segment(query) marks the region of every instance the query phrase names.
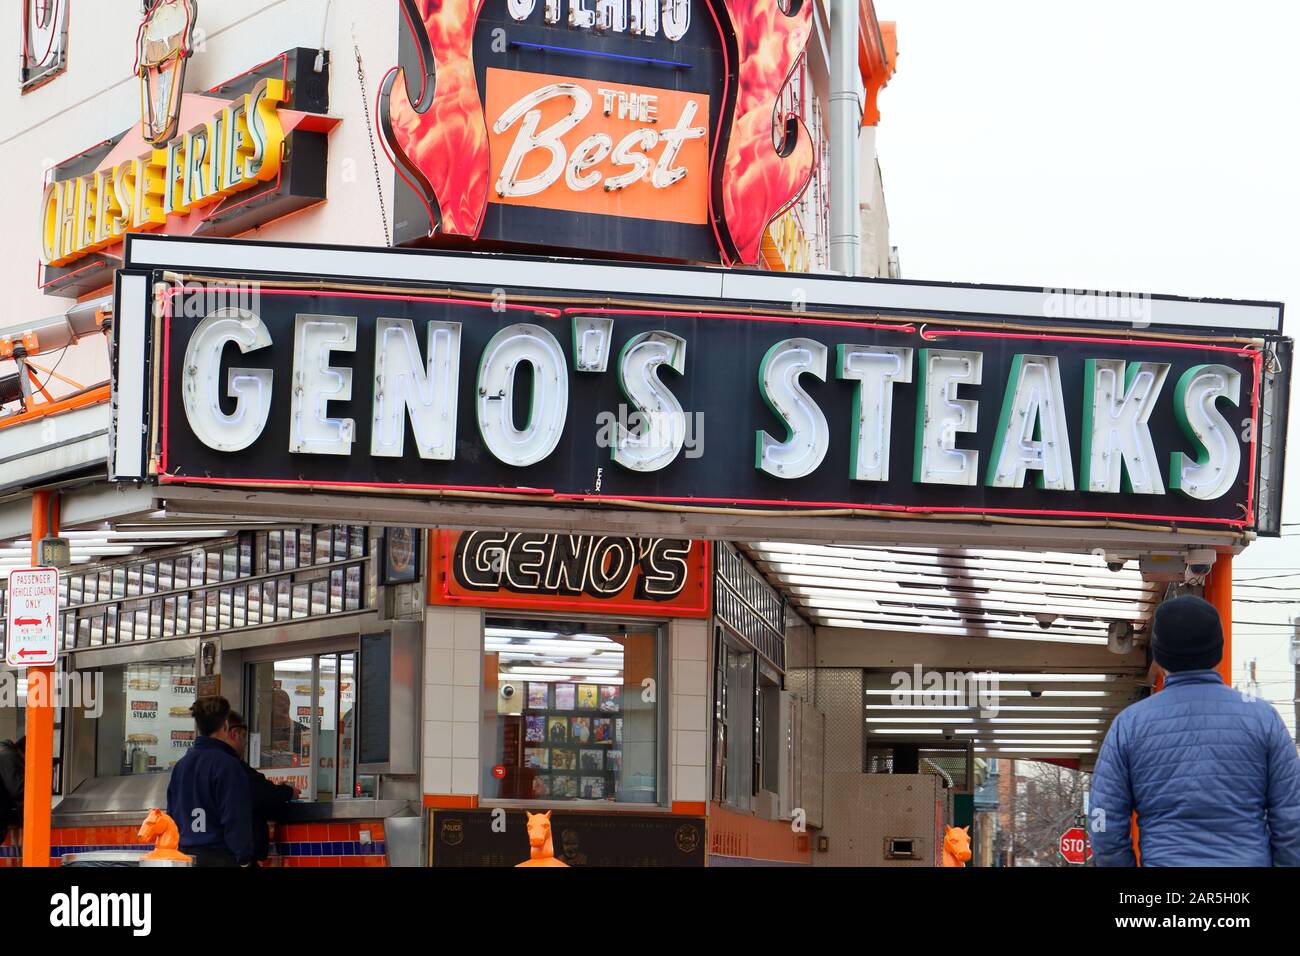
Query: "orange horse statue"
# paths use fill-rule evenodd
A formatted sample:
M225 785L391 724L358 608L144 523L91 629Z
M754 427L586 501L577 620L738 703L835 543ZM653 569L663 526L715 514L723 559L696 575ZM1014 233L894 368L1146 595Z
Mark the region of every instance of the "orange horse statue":
M555 857L550 819L551 811L543 813L526 813L527 821L527 830L530 847L530 859L520 863L516 867L565 867L569 865Z
M964 867L972 857L970 845L969 827L957 827L946 826L943 843L943 867Z
M137 835L138 842L155 842L155 849L143 857L142 861L192 862L192 857L179 852L179 834L177 826L170 816L160 809L154 807L148 814Z

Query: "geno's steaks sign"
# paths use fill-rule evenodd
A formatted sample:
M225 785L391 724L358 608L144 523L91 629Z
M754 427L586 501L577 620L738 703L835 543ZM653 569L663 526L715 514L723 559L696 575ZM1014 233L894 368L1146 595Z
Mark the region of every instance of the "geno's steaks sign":
M149 341L157 343L159 389L147 399L158 440L148 450L149 472L162 483L511 493L553 503L639 501L712 506L1020 516L1030 520L1103 519L1241 527L1253 525L1264 350L1240 335L1151 327L1136 335L1107 325L945 319L931 311L924 320L829 303L838 290L871 292L871 284L799 276L812 307L650 292L619 296L617 286L688 290L735 279L719 272L550 263L503 258L150 240L161 253L210 265L251 256L269 272L290 273L294 263L346 271L384 260L412 274L463 276L463 281L366 289L348 275L348 288L310 289L269 278L247 303L214 305L235 283L174 285L160 290ZM552 288L570 277L601 295Z

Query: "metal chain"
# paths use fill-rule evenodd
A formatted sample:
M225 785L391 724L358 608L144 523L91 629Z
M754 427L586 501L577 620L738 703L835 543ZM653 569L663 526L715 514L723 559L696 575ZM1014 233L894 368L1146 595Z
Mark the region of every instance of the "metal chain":
M357 64L357 75L360 86L368 140L372 157L372 161L386 245L392 246L392 240L390 235L382 183L375 142L375 134L369 108L369 102L360 48L353 32L354 52Z

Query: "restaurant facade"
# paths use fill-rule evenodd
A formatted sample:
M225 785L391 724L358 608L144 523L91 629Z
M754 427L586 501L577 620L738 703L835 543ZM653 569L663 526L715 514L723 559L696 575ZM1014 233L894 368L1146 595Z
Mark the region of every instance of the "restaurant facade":
M897 52L871 5L683 0L223 4L165 0L115 14L73 0L22 24L32 61L14 98L38 118L64 86L92 82L116 108L55 114L71 158L33 166L32 233L16 253L32 318L0 330L15 381L0 421L0 551L14 567L47 553L60 564L58 706L32 699L43 673L10 666L22 706L5 709L0 739L50 719L51 817L21 834L26 864L128 843L195 736L187 708L198 695L225 695L250 724L249 764L298 794L274 829L272 864L287 866L510 866L529 857L523 813L551 810L556 856L572 865L936 865L944 826L969 822L979 763L989 755L1059 760L1086 770L1115 711L1148 691L1150 612L1165 593L1195 590L1230 608L1232 556L1258 534L1278 534L1291 353L1279 304L900 281L895 276L871 131ZM116 64L136 58L130 94L90 76ZM961 697L955 676L1000 688L994 707ZM0 149L35 151L34 132Z

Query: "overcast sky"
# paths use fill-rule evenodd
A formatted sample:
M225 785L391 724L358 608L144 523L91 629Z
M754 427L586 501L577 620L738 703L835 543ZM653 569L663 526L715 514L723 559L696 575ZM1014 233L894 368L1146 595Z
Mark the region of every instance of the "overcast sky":
M879 18L898 22L898 72L879 100L882 116L877 140L894 245L899 246L903 277L1283 301L1290 306L1285 329L1294 338L1300 325L1300 140L1297 131L1300 61L1293 46L1300 33L1300 5L1263 0L1212 3L1201 0L1093 0L1071 3L1036 0L875 0ZM1243 603L1244 597L1300 600L1300 529L1291 538L1253 543L1236 562L1235 621L1287 624L1300 605ZM1289 627L1234 626L1234 667L1240 681L1248 660L1255 658L1262 692L1293 722ZM1300 524L1300 457L1290 456L1284 520ZM1241 582L1291 571L1298 575L1260 583L1297 586L1291 591L1247 590ZM1292 410L1293 434L1300 441L1300 401Z

